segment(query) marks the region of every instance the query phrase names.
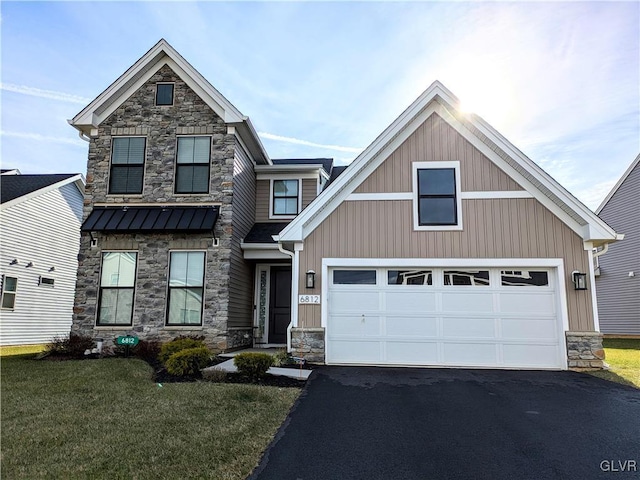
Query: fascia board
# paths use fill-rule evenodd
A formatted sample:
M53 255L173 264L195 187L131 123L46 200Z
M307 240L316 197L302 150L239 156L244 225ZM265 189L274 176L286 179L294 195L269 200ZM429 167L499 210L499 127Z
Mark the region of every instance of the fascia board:
M515 146L477 115L472 115L469 121L508 155L522 165L528 172L585 221L590 225L594 224L602 234L601 239L608 239L615 240L616 234L614 230L610 227L580 201L555 180L551 176L519 150ZM536 188L534 192L530 192L537 196L537 191L546 198L549 198Z
M623 174L598 207L595 212L598 216L602 210L610 200L624 182L640 161L640 154L639 154Z
M78 174L73 176L24 195L4 203L0 205L0 209L4 210L41 195L59 188L70 183L74 183L83 197L84 195L84 186L85 184L83 174Z
M293 171L298 172L318 172L319 170L323 170L323 166L320 164L307 164L303 165L295 164L279 164L275 165L258 165L255 167L256 172L263 173L289 172Z

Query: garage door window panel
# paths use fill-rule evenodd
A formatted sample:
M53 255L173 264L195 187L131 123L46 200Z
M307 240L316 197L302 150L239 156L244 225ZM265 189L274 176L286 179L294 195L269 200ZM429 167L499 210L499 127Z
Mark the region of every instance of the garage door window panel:
M432 272L425 270L389 270L387 273L388 285L432 285L433 283Z
M376 270L333 270L333 285L376 285Z
M448 270L444 272L444 285L449 286L489 286L490 284L489 270L474 271L468 270Z
M545 287L549 286L549 277L547 271L517 270L511 271L501 271L501 286L522 286Z

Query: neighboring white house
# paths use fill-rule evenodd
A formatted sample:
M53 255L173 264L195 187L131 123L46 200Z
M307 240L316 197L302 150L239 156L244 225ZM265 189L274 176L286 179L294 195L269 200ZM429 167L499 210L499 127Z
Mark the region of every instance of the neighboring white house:
M45 343L51 341L53 337L68 334L70 330L75 288L83 204L84 178L79 174L22 175L16 170L2 170L0 177L0 293L0 345L24 345Z
M596 211L599 216L617 231L625 235L624 240L609 246L608 251L597 257L599 274L596 278L597 288L596 292L598 305L601 333L613 335L640 335L640 155L638 155Z

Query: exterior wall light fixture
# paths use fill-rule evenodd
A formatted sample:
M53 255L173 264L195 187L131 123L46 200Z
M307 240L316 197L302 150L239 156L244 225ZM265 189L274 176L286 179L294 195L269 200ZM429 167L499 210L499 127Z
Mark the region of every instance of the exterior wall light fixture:
M312 289L315 288L315 271L311 270L310 270L306 272L306 288Z
M577 270L572 272L572 278L574 285L574 289L577 290L587 290L587 282L586 278L587 274L585 273L581 273Z

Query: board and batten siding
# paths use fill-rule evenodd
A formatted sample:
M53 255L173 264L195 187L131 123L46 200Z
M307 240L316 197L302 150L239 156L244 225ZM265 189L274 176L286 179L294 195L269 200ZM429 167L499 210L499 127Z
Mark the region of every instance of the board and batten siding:
M461 161L461 191L504 191L523 190L521 186L488 159L484 155L438 115L434 113L356 189L354 193L383 193L410 192L412 188L412 175L411 162L426 161Z
M281 222L284 220L275 218L270 220L269 216L269 208L271 200L270 193L270 180L257 180L256 187L256 222ZM317 179L305 178L302 181L302 209L306 208L317 196L318 183Z
M598 258L600 276L596 278L596 288L601 332L608 334L617 334L640 335L640 164L637 164L598 214L616 231L625 234L624 240L610 244L608 252ZM633 276L628 275L633 272Z
M300 252L300 272L316 271L316 288L312 290L304 287L304 276L301 272L299 283L300 293L321 294L322 258L418 258L422 259L469 258L564 258L565 272L559 272L565 278L570 330L576 331L593 331L593 315L591 291L575 291L568 278L573 270L588 271L588 258L581 238L535 199L479 199L462 201L463 231L413 231L412 200L380 201L345 201L305 240L304 250ZM321 327L320 307L311 305L299 305L299 327Z
M234 159L232 211L232 223L233 227L231 247L229 282L229 309L228 324L229 328L240 327L251 327L253 320L252 316L253 294L253 267L244 259L240 244L255 222L256 188L256 180L252 162L247 154L240 145L236 144Z
M0 309L0 345L23 345L47 343L57 336L68 335L71 327L77 269L83 201L82 195L73 182L21 202L2 210L0 223L1 227L2 247L0 254L0 274L18 278L14 310ZM39 285L40 276L55 279L54 287ZM15 258L19 264L9 265ZM29 262L33 263L33 267L26 267Z

